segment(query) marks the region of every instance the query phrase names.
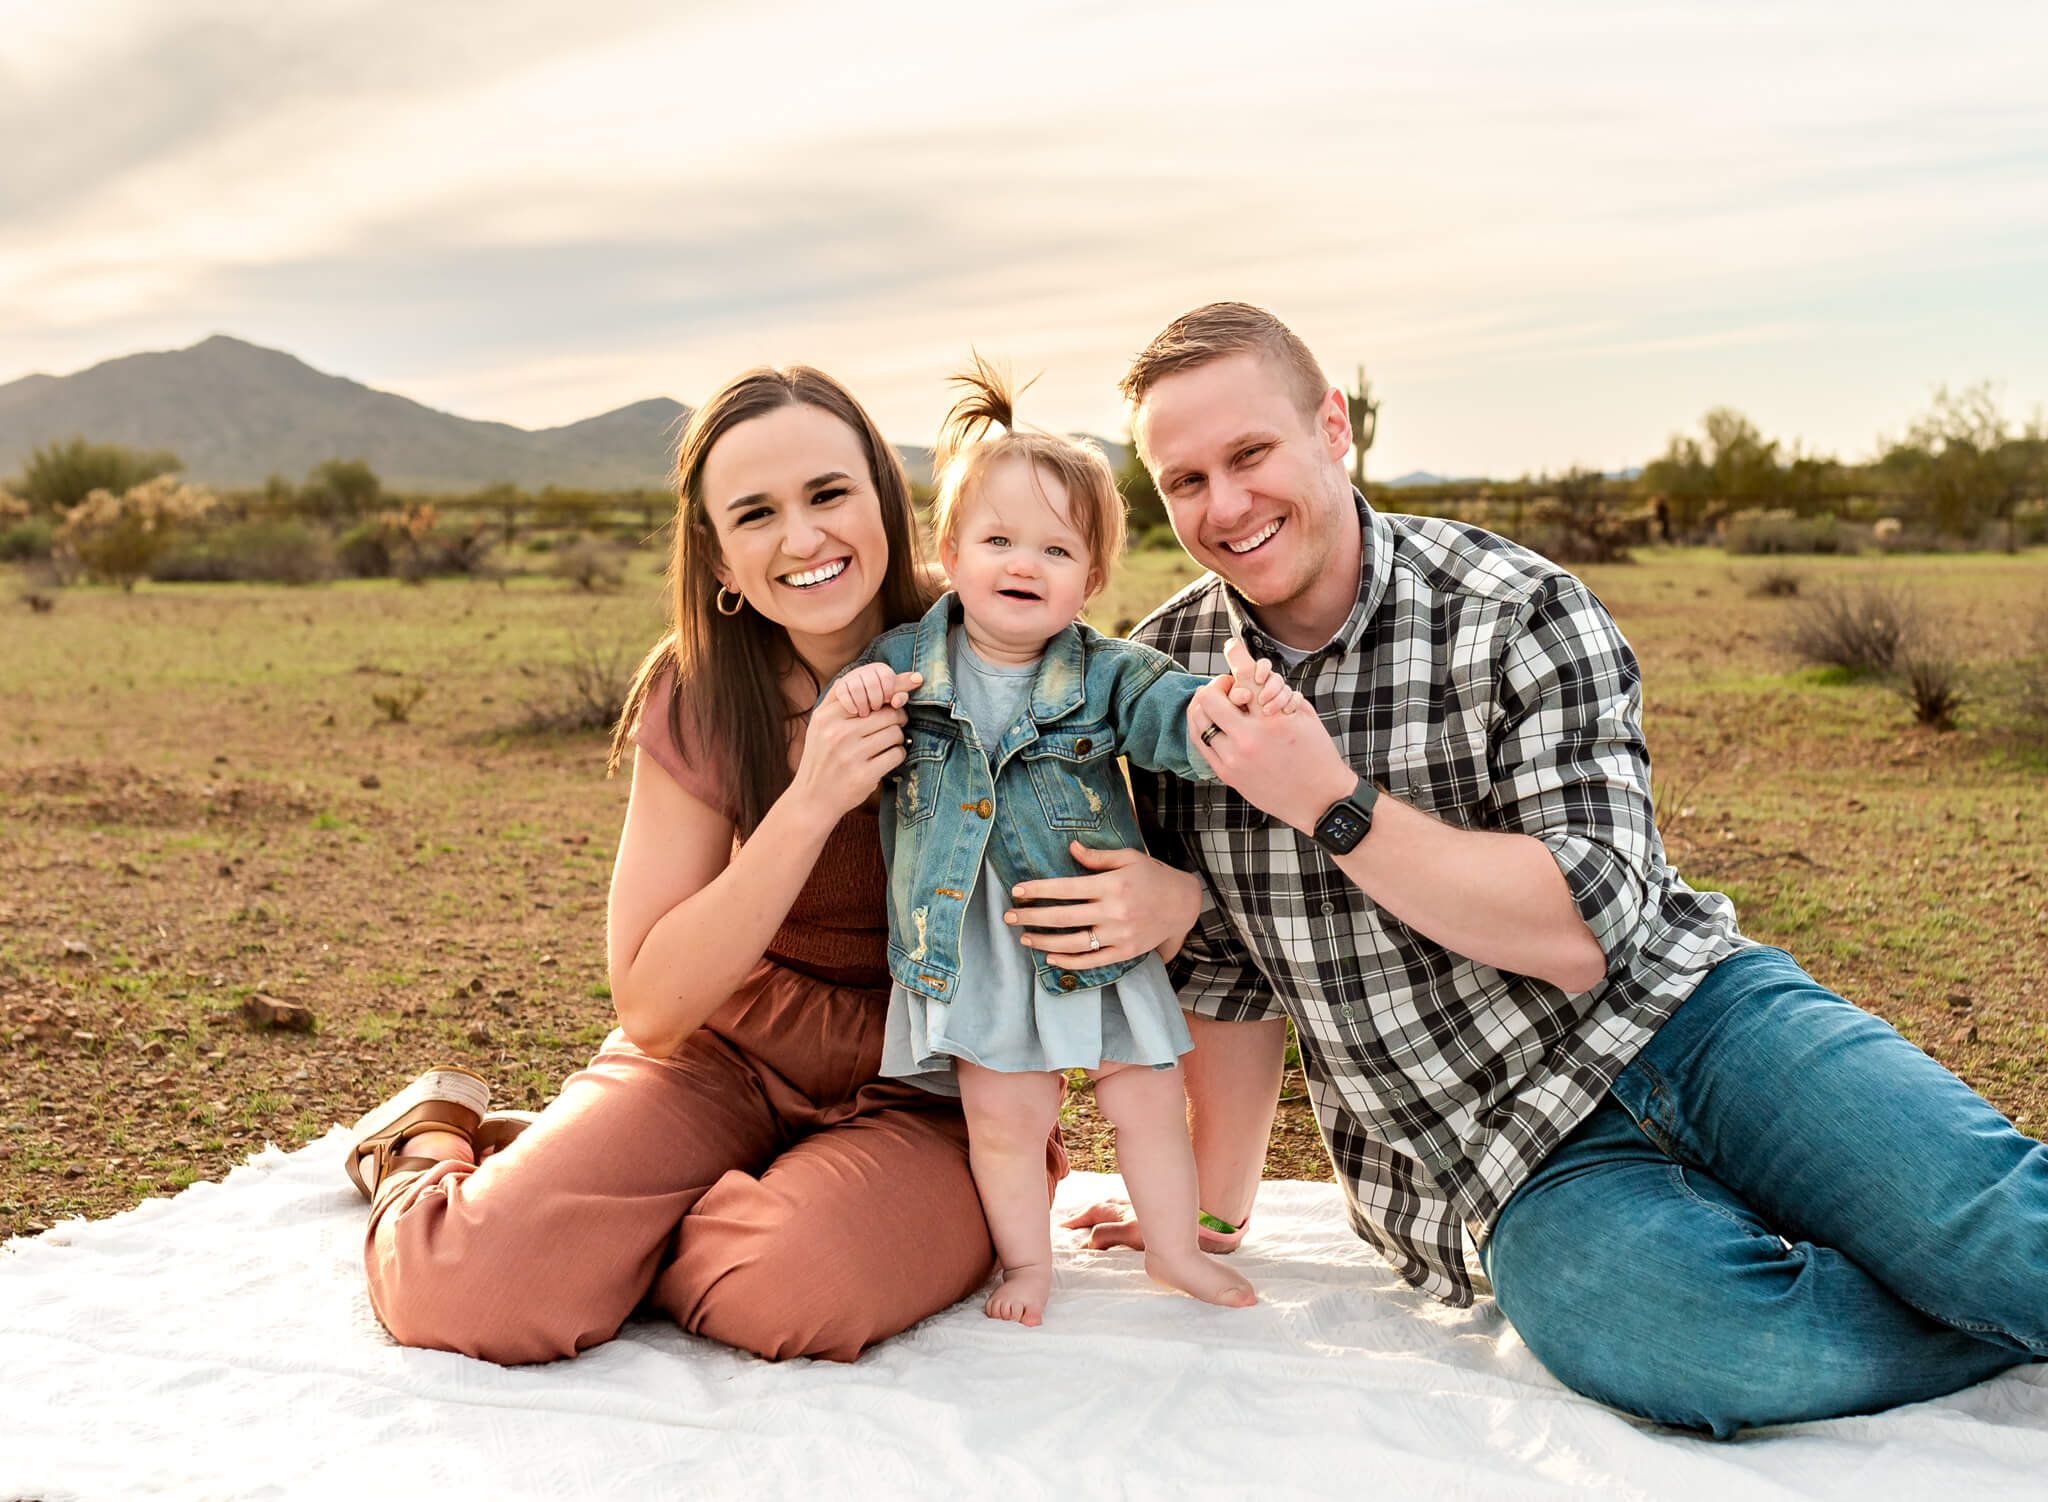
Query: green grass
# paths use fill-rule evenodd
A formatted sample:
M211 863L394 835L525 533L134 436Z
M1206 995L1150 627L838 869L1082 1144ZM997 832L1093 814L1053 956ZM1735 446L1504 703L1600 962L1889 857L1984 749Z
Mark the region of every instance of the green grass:
M11 733L0 739L0 990L74 1005L102 1044L84 1055L57 1041L14 1052L0 1117L27 1126L0 1175L0 1199L51 1212L117 1202L89 1198L116 1132L157 1155L137 1176L211 1176L256 1139L304 1140L354 1115L437 1053L488 1071L506 1103L540 1104L613 1024L604 970L604 896L627 785L603 778L600 737L519 738L506 732L578 631L650 643L663 629L657 557L646 555L620 594L580 597L544 579L492 585L183 586L67 591L51 616L11 616L0 684ZM1751 935L1788 945L1825 981L1882 1012L2013 1113L2048 1122L2048 959L2032 936L2048 924L2048 726L2032 727L2015 706L2047 647L2029 645L2035 619L2048 619L2048 550L2029 554L1797 560L1803 591L1876 572L1907 581L1956 630L1976 694L1953 735L1922 731L1885 683L1807 667L1778 646L1796 601L1748 596L1757 563L1706 550L1649 551L1635 564L1585 570L1642 660L1646 726L1658 787L1691 811L1664 809L1667 844L1689 882L1730 892ZM1140 616L1198 572L1176 552L1133 555L1090 613L1104 629ZM315 1006L321 1030L310 1039L255 1035L232 1012L257 986ZM418 680L429 688L407 725L380 725L367 695ZM126 1042L162 1022L187 1029L153 1060ZM160 1145L180 1138L228 1144L199 1166ZM276 1087L301 1058L338 1063L287 1094ZM86 939L100 958L80 966L52 952L67 937ZM29 1100L61 1101L68 1126L57 1134ZM521 991L510 1017L487 1007L502 987ZM93 1181L56 1181L68 1160L92 1169ZM488 1046L465 1040L476 1016L492 1028ZM450 999L474 975L486 982L481 998Z
M388 1015L372 1013L360 1016L354 1022L352 1034L357 1040L375 1046L383 1046L399 1031L399 1019Z

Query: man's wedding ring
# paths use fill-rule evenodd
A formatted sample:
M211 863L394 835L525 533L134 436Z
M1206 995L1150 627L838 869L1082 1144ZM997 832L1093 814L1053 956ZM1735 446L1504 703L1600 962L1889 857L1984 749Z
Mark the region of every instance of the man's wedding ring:
M1210 744L1215 737L1221 734L1221 728L1219 724L1213 723L1201 732L1200 739L1203 744Z
M1089 933L1089 943L1088 947L1091 952L1102 948L1099 937L1091 926Z

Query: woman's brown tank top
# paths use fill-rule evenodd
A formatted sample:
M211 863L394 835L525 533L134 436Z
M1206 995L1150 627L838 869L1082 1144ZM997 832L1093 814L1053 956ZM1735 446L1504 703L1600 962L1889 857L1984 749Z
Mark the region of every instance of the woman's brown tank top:
M877 812L861 807L843 816L827 840L812 871L766 951L766 958L831 984L865 988L887 989L886 872L882 861ZM670 731L669 708L674 682L671 672L652 684L631 739L687 791L710 806L731 815L722 748L693 745L686 760Z

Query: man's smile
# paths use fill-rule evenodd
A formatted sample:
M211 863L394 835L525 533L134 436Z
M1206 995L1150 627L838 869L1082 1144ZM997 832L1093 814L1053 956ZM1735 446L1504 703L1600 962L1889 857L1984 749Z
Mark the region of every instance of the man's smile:
M1224 541L1222 545L1226 551L1236 555L1246 555L1261 546L1280 530L1284 520L1277 518L1241 541Z

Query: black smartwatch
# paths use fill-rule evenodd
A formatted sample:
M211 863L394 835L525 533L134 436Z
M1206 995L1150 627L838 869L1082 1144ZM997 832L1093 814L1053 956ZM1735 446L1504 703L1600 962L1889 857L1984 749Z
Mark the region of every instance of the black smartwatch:
M1361 775L1350 793L1333 804L1321 816L1312 830L1312 838L1325 849L1338 856L1350 853L1369 832L1372 822L1372 812L1378 796L1378 789Z

